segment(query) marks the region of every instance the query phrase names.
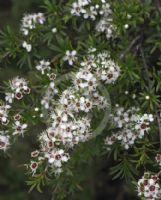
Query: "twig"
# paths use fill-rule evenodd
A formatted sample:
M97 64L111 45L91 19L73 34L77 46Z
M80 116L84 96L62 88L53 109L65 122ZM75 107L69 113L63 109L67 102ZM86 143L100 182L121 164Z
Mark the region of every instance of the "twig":
M161 5L160 0L155 0L156 4L156 6L160 14L161 14Z
M115 200L123 200L124 194L124 192L125 191L121 190L116 198L118 198Z
M55 200L55 193L58 187L58 186L57 184L52 192L52 195L51 200Z
M125 52L124 50L122 54L121 52L120 59L123 59L125 56L134 45L140 38L140 34L139 36L135 37L131 42L127 48L126 47Z
M161 147L161 119L158 113L157 114L157 119L159 130L160 144Z
M4 59L11 54L9 53L11 52L8 52L6 53L0 57L0 62L4 61L2 60Z
M145 57L144 52L142 48L142 45L140 48L141 58L142 56L143 65L145 70L148 83L149 87L151 84L151 82L149 74L148 67Z

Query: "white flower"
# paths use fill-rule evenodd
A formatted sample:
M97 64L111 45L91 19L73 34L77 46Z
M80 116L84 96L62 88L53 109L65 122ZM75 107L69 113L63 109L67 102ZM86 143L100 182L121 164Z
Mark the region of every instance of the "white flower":
M92 53L96 51L96 48L89 48L88 51L88 53Z
M57 32L57 28L55 26L53 29L52 27L52 32L55 33Z
M7 102L11 104L13 101L14 97L14 93L8 93L8 92L5 94L5 98L6 102Z
M38 167L38 163L34 161L31 161L30 168L32 172L32 174L33 176L36 172Z
M41 101L41 103L44 107L45 109L49 109L51 105L52 99L53 97L54 99L54 97L58 92L58 91L55 87L55 86L54 82L50 82L50 83L46 91L46 92Z
M83 6L85 6L89 5L90 2L91 4L91 0L78 0L78 3Z
M10 144L9 139L9 135L8 137L7 132L3 131L0 131L0 150L6 151L6 150L9 146Z
M128 29L129 27L128 23L127 25L126 23L124 26L125 29Z
M127 18L130 19L133 17L129 14L127 14Z
M150 99L150 96L146 95L148 96L145 96L145 99L148 100Z
M69 65L73 65L73 61L74 63L77 59L76 54L78 53L74 50L72 51L67 50L66 53L66 54L63 59L65 60L63 61L68 61Z
M19 121L15 121L15 123L13 127L14 130L13 135L23 135L26 130L27 126L27 124L23 124Z
M38 150L34 150L36 151L31 152L31 157L35 158L36 156L37 158L40 152Z
M0 121L2 125L7 125L9 121L8 119L8 115L10 107L9 105L1 105L0 108Z
M157 154L155 158L156 161L161 168L161 154Z
M98 13L97 14L97 10L96 7L92 6L90 6L89 10L85 10L87 11L83 14L83 16L85 19L90 18L93 20L95 20Z
M50 152L52 153L48 153L44 156L47 158L48 158L48 160L49 164L50 164L57 169L61 168L63 163L68 161L69 159L69 154L64 152L64 150L62 149L57 149L56 151L56 149L52 151Z
M31 52L32 48L32 45L27 43L25 40L22 44L22 47L26 49L27 52Z
M81 14L86 12L86 10L85 10L80 2L74 2L72 5L71 14L73 15L80 16Z
M36 69L40 71L41 71L42 74L45 74L46 70L48 73L51 69L50 62L49 61L41 60L37 66L36 64Z

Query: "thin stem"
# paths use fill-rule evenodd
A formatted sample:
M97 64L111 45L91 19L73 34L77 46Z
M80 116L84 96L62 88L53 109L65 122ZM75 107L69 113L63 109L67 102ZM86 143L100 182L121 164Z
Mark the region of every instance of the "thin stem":
M161 4L160 0L155 0L156 6L160 14L161 14Z
M140 51L143 63L144 68L145 70L146 76L148 83L149 87L151 84L151 82L149 74L148 67L145 57L144 52L142 47L140 47Z
M161 119L158 113L157 114L157 119L159 130L160 144L161 147Z
M133 39L129 45L125 50L122 54L121 52L120 59L123 59L125 56L134 45L140 38L140 34L139 36L137 36Z

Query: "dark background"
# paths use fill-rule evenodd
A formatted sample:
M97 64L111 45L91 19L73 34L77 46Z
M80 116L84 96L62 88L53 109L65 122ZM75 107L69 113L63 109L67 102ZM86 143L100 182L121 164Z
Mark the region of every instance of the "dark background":
M35 141L35 137L30 137L28 136L24 139L19 139L18 143L12 146L12 149L9 155L0 154L0 200L30 200L28 199L37 200L44 200L51 199L51 190L46 188L42 194L35 191L29 194L28 191L29 188L26 185L25 180L25 172L21 164L25 163L29 158L28 152L31 152L34 146ZM92 197L88 198L90 200L137 200L131 193L129 189L123 182L119 181L111 181L111 177L108 175L109 167L111 164L109 160L108 162L106 157L97 163L98 166L92 179L92 183L87 187L85 192L89 192L86 190L92 190ZM43 0L0 0L0 29L3 29L7 25L13 26L11 27L18 30L20 21L24 13L33 12L39 11ZM0 76L0 80L8 79L8 77L14 76L18 71L18 69L13 67L13 68L1 70ZM76 200L75 198L70 200ZM81 200L85 200L84 198ZM86 181L89 182L89 180Z

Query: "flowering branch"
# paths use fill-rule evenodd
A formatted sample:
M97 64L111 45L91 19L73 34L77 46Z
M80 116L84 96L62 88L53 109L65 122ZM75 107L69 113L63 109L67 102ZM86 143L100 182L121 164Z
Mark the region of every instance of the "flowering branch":
M33 129L33 124L43 125L41 133L37 133L38 137L39 147L31 152L31 161L25 165L30 178L28 182L32 190L35 186L40 191L42 186L50 182L50 177L55 188L53 198L59 193L59 189L73 193L72 189L66 188L74 182L80 190L77 180L66 181L66 176L72 179L77 178L74 174L75 166L82 160L90 165L90 170L95 159L88 163L89 159L101 156L104 149L107 154L113 154L117 166L111 167L111 174L116 178L124 178L130 182L134 179L135 167L150 165L153 156L158 150L151 138L153 132L155 109L159 102L159 98L156 94L156 89L152 82L159 86L160 77L156 73L154 77L150 76L149 68L143 46L146 48L146 42L136 27L140 28L146 19L149 27L155 25L149 22L152 7L149 2L143 3L137 1L125 2L114 1L110 4L105 1L77 0L66 3L46 0L44 7L47 13L36 13L24 15L21 24L19 37L14 36L9 29L9 34L2 34L4 41L10 41L3 44L4 53L1 57L10 60L9 55L13 55L12 59L21 66L28 66L32 68L25 78L17 76L6 83L6 88L0 87L4 92L4 97L0 106L0 122L2 130L0 132L0 149L4 151L9 149L16 136L24 136L28 129ZM146 199L157 200L160 194L160 188L159 177L145 172L144 176L138 181L138 195ZM132 56L131 48L141 40L140 51L141 59ZM134 31L135 38L130 42L124 37ZM161 123L158 113L157 117L161 144ZM157 156L155 165L160 163L160 156ZM152 94L146 97L143 92ZM149 90L142 92L142 88ZM65 198L69 194L63 194ZM155 38L151 37L150 42Z

